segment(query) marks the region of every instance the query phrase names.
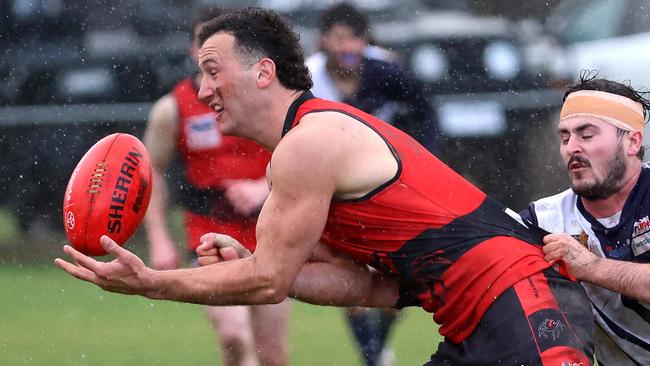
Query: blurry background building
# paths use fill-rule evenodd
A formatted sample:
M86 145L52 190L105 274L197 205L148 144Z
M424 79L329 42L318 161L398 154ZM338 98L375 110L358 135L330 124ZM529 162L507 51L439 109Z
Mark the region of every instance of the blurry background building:
M517 210L537 196L553 193L565 183L552 169L559 164L554 135L556 110L561 101L561 86L578 75L580 68L599 68L604 76L632 80L644 87L650 83L641 71L650 53L646 2L635 0L534 0L516 7L506 0L479 1L445 0L359 0L351 2L369 14L376 43L400 54L402 63L426 84L442 130L440 158L496 198ZM89 3L71 0L0 0L0 206L6 206L26 231L37 226L59 229L61 198L69 176L80 157L100 137L119 130L141 136L151 103L179 80L196 70L186 56L188 30L182 19L188 19L193 7L210 1L150 0L106 0ZM227 7L255 5L273 8L287 15L300 33L306 53L317 51L316 15L333 1L299 0L228 0L218 2Z

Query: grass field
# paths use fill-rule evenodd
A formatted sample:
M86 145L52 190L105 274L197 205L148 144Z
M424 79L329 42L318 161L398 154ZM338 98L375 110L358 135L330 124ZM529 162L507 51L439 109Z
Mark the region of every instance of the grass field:
M149 300L144 298L106 293L95 287L73 279L51 265L35 265L8 264L0 264L0 287L2 295L0 302L0 365L220 365L214 341L214 334L202 315L199 306L193 305ZM315 306L294 302L290 336L292 365L361 365L340 309ZM396 352L399 365L418 365L424 363L435 347L439 339L430 316L419 309L407 309L394 330L391 344Z

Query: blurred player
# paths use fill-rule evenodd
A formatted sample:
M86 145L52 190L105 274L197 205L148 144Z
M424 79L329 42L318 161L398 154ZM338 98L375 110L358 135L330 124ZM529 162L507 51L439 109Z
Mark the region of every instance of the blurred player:
M180 192L184 213L187 247L194 262L196 255L193 250L200 244L199 237L208 232L223 232L239 239L249 250L254 250L256 214L269 193L264 171L271 155L251 140L222 135L215 120L215 112L197 98L200 73L194 77L183 80L168 94L162 97L153 107L145 135L145 143L151 155L154 178L154 191L145 221L150 250L151 265L158 269L175 269L179 263L178 253L167 227L165 218L168 204L168 191L164 173L173 158L178 155L184 163L184 180ZM218 333L224 365L256 365L258 357L260 365L285 365L287 361L287 325L290 303L286 301L277 305L206 307L206 315ZM216 7L205 7L198 10L192 22L190 55L197 62L198 56L197 33L205 22L221 14L223 10Z
M398 55L369 43L370 27L367 17L356 8L346 3L339 3L328 8L320 15L319 26L320 38L319 45L320 51L305 60L311 74L314 85L311 91L317 97L346 103L369 113L391 124L407 133L431 151L435 151L437 139L437 125L436 116L423 85L398 63Z

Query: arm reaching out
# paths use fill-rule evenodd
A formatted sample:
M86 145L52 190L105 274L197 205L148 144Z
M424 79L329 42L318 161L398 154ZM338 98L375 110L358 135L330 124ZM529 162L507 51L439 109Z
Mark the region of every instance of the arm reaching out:
M301 269L290 291L289 295L302 301L319 305L342 306L386 307L393 307L397 301L399 294L398 286L395 280L353 260L344 255L335 253L323 244L319 244L315 249L311 258ZM201 244L197 249L199 265L207 265L250 256L251 252L234 239L226 235L211 233L207 233L201 239Z
M636 263L599 257L594 254L568 234L550 234L544 237L544 245L543 249L547 262L560 259L565 262L571 274L581 281L589 282L644 302L650 303L650 263Z
M255 253L248 257L196 268L158 271L147 268L137 256L104 237L101 244L117 259L109 263L99 262L67 247L65 251L74 259L73 264L57 258L56 264L75 277L95 284L108 291L140 295L155 298L210 305L239 305L280 303L291 293L313 303L347 305L354 302L375 306L393 306L397 299L397 286L392 280L375 274L366 267L339 262L326 270L322 268L309 272L296 283L297 278L305 265L332 266L331 263L310 261L325 228L333 196L348 197L360 196L374 189L395 174L396 162L379 137L369 142L358 138L365 130L348 131L349 122L336 113L324 112L303 120L304 125L289 132L274 150L269 175L272 189L259 214L256 230L257 246ZM386 150L385 159L373 159L376 163L368 167L367 157ZM349 283L344 299L339 287L342 281ZM364 141L371 146L359 152L357 147ZM352 162L364 162L362 171ZM369 179L365 173L366 169L375 173ZM220 254L224 259L230 255L227 251ZM340 141L335 148L330 141Z

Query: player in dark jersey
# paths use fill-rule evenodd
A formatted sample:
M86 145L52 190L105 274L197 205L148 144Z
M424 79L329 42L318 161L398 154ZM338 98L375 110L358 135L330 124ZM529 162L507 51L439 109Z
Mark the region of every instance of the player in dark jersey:
M249 257L238 243L226 236L211 234L204 236L199 251L201 268L158 272L148 268L134 255L105 236L101 243L117 259L109 264L96 261L67 246L63 249L77 264L57 259L55 263L74 276L114 292L143 295L152 298L219 305L281 302L288 294L312 303L344 306L355 305L380 307L417 305L433 313L445 338L427 365L536 365L589 364L593 348L593 323L584 291L578 284L559 275L544 258L541 248L542 231L527 227L516 220L517 215L491 199L446 166L405 133L365 113L344 104L314 98L307 91L311 85L296 34L274 12L251 7L210 21L201 32L202 46L199 61L203 75L199 97L216 110L221 132L251 138L273 151L268 174L271 190L258 219L256 252Z

